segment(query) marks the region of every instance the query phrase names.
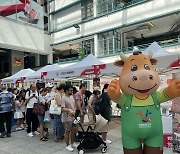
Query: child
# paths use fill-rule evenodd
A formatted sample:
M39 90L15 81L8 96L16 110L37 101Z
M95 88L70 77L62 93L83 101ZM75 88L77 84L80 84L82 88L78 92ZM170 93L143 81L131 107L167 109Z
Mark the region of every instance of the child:
M27 105L25 101L25 99L26 89L25 91L24 89L20 91L19 96L21 97L21 101L23 101L23 105L21 107L23 115L23 121L21 127L23 127L24 129L25 125L24 127L26 116L26 112L25 114L26 110L26 105Z
M40 140L43 141L47 141L47 139L44 134L44 121L45 113L42 115L38 115L38 117L40 125ZM44 89L41 89L40 94L38 98L38 103L45 105L43 106L46 107L46 102L45 97L47 93L47 89L46 88L42 88Z
M14 118L17 119L17 126L16 131L23 130L24 128L20 126L23 124L23 116L24 118L22 111L22 107L24 102L23 101L19 95L17 97L16 95L15 108L16 106L16 111L14 115Z

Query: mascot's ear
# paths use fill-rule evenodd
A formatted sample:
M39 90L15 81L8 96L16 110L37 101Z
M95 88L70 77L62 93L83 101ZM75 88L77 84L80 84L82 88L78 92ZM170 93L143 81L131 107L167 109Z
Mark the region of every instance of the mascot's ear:
M150 60L152 65L155 65L157 62L157 60L152 58Z
M123 67L124 63L124 61L120 60L118 60L114 62L114 65L119 67Z
M153 58L152 59L153 53L151 50L147 53L149 54L147 56L150 60L152 65L155 65L157 62L157 60Z
M123 52L120 52L120 56L121 60L118 60L114 62L114 65L119 67L123 67L124 65L124 64L128 58Z

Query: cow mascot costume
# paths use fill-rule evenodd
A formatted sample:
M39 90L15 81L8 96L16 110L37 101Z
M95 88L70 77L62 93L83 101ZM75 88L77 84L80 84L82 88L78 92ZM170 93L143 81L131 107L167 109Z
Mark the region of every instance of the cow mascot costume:
M156 64L157 60L152 58L153 54L151 51L146 56L140 52L136 52L132 55L128 57L122 53L120 54L121 60L119 60L114 63L116 66L123 67L120 75L119 80L112 80L108 88L108 94L112 100L121 105L122 121L122 141L124 150L124 154L163 154L163 136L162 123L160 109L160 103L165 102L176 97L180 96L180 79L173 78L170 83L168 87L161 91L157 91L160 84L160 78L158 74L152 65ZM142 148L142 141L144 142L144 146Z

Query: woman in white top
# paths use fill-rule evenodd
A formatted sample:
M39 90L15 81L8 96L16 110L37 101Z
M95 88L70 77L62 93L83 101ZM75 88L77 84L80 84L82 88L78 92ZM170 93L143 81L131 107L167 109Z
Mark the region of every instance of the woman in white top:
M20 96L18 95L16 96L15 107L15 111L16 109L14 116L15 119L17 119L17 126L16 131L21 130L25 129L24 128L20 126L23 124L23 116L24 118L22 111L22 107L24 103Z
M61 120L61 115L54 115L54 131L55 141L57 142L65 137L64 136L65 131L64 126ZM64 84L63 86L62 84L58 86L57 89L56 97L55 98L57 106L61 106L61 99L64 91L63 87L64 89Z

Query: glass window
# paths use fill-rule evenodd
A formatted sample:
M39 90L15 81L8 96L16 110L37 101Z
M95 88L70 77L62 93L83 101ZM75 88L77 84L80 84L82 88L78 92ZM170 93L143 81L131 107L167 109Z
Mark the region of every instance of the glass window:
M40 55L40 66L44 66L47 65L48 61L47 62L47 58L48 60L47 55Z
M98 36L98 55L101 56L105 55L114 54L120 50L121 43L120 39L121 37L120 33L119 33L116 31L108 31L110 32L103 33Z
M9 72L9 62L4 62L3 65L3 71L5 72Z
M81 7L82 14L82 18L83 20L91 18L94 16L93 1L94 0L85 0L87 1L82 1L82 9Z
M46 16L44 16L44 31L48 31L48 17Z
M144 2L144 0L98 0L97 3L97 9L98 15L100 15L108 13L118 9L124 8L133 4L136 4L140 2L140 1Z
M24 66L25 70L27 68L35 68L35 56L27 56L25 57L24 58Z
M86 55L90 54L94 54L94 39L89 39L91 40L86 40L82 42L83 50L83 54Z

